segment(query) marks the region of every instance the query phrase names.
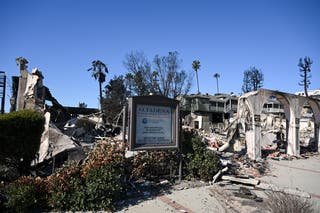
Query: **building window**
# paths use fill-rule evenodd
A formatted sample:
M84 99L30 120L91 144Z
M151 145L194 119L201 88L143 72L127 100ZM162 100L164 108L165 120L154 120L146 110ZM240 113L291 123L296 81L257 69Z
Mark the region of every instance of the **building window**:
M233 105L237 105L238 101L236 100L231 100L231 104Z
M199 129L199 121L194 121L194 127L195 129Z

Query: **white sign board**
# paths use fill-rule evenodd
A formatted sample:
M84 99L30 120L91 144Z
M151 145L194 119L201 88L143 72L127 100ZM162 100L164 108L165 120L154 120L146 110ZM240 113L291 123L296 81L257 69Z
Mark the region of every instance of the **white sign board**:
M128 111L129 115L129 129L128 133L129 145L130 150L138 150L161 149L178 149L179 133L179 101L160 96L136 96L129 98L129 107Z
M138 104L136 112L136 144L168 144L172 143L172 111L171 107L159 106L146 105L142 105Z

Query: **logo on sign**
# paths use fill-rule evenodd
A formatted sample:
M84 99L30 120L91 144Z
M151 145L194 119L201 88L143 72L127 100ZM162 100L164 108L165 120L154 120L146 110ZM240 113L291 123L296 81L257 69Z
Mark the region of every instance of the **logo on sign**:
M143 124L147 124L148 123L147 118L143 118L142 122Z

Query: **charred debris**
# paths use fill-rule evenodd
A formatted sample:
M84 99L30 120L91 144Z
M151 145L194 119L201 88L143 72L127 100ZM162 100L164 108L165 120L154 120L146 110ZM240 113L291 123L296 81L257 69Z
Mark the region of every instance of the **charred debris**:
M28 61L21 57L15 60L20 68L20 76L12 76L12 96L10 100L11 107L10 112L15 111L31 109L44 113L45 120L44 131L41 137L41 141L37 159L33 160L33 167L39 176L46 176L52 173L55 169L60 167L67 161L76 161L80 163L86 156L89 150L91 150L96 140L106 137L113 137L120 134L120 127L116 126L111 123L107 123L105 115L99 110L94 108L74 107L70 107L62 106L51 93L48 87L43 84L44 77L41 71L35 67L30 74L27 67ZM47 103L51 103L49 106Z
M318 153L320 117L315 115L320 115L319 99L269 90L262 89L254 92L247 93L239 97L233 94L217 94L213 95L203 94L179 96L182 121L182 129L201 136L208 149L215 151L219 157L223 167L212 179L212 183L221 180L253 185L260 184L255 178L263 174L267 169L265 158L277 160L291 160L295 158L305 158ZM94 146L96 140L101 139L108 140L115 137L122 141L122 126L117 125L122 112L113 120L107 121L106 116L97 109L89 108L65 107L58 102L50 91L43 83L44 78L41 72L35 67L30 74L27 68L28 61L23 58L17 58L17 64L20 68L20 76L12 76L12 84L11 112L26 109L33 109L44 112L45 118L45 129L42 135L38 158L32 163L38 175L49 175L66 161L75 160L80 164L86 157L86 153ZM52 102L50 106L46 104L46 101Z

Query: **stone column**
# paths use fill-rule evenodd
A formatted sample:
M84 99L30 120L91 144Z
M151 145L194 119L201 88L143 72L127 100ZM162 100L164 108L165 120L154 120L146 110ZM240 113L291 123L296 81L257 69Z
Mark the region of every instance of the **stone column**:
M299 135L300 119L293 116L293 118L292 116L289 122L288 135L287 143L288 142L287 150L287 154L292 155L299 155L300 153L300 146Z
M309 103L312 109L314 116L314 136L316 148L320 151L320 119L320 102L319 102L316 100L309 100Z
M288 135L287 144L288 142L287 150L287 154L292 155L299 155L300 153L300 142L299 138L300 138L299 134L300 122L300 117L302 109L303 106L305 102L305 98L303 97L292 96L288 96L288 100L290 105L290 118L288 131Z
M252 129L248 131L246 131L246 135L247 151L248 157L252 159L257 159L261 158L261 125L260 114L255 114L253 115L252 116Z
M252 130L248 131L246 134L247 147L247 151L249 158L253 159L257 159L261 158L261 113L263 105L264 104L266 100L268 95L265 94L264 91L259 91L255 95L247 97L247 103L251 112L252 126Z
M26 88L28 74L27 67L28 61L24 58L20 57L16 59L16 62L20 69L20 73L19 80L17 96L16 103L16 111L24 109L24 105L25 103L24 99L24 95Z
M260 114L255 114L253 118L253 129L254 133L253 138L255 146L254 149L254 158L252 159L257 159L261 158L261 121Z
M314 126L314 130L316 146L318 151L320 150L320 137L319 139L320 131L320 125L319 123L315 123Z

